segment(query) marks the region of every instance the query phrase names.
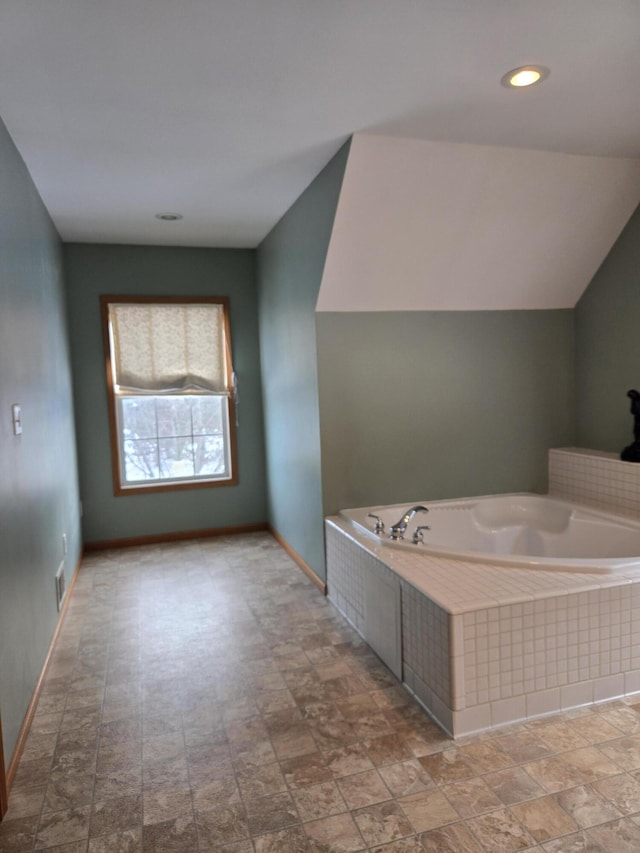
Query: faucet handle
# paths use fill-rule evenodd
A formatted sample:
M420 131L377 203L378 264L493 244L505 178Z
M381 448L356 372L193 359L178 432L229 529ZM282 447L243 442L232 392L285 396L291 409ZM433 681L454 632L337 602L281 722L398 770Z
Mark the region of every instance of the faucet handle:
M373 532L377 534L381 534L384 533L385 527L384 523L381 518L377 515L369 512L367 517L374 518L376 522L374 527Z
M420 544L424 544L424 535L423 531L432 529L427 525L416 526L412 538L412 543L417 545Z

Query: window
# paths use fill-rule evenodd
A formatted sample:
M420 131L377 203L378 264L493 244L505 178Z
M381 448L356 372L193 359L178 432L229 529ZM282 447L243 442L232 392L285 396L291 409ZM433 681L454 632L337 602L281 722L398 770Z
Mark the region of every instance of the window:
M235 395L229 330L228 301L224 298L159 298L103 296L101 300L104 330L115 494L128 494L153 490L235 484L237 480L235 452Z

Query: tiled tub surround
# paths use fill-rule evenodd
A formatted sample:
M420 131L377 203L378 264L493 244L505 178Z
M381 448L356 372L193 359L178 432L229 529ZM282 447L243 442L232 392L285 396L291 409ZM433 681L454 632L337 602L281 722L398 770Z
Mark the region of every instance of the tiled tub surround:
M640 519L640 465L621 461L618 454L571 447L549 450L549 494L637 519Z
M401 592L402 680L441 725L456 737L607 699L640 692L640 574L619 575L525 569L469 563L424 555L379 544L341 519L333 518L326 522L329 597L366 639L364 599L357 595L371 566L381 564L397 575Z

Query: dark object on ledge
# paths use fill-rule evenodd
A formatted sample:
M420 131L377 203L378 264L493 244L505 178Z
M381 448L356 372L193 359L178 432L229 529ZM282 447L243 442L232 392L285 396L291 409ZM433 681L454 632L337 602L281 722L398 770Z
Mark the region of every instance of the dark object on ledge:
M640 393L636 390L631 390L626 394L631 400L631 412L634 417L634 442L630 445L624 448L620 455L621 460L631 462L640 463Z

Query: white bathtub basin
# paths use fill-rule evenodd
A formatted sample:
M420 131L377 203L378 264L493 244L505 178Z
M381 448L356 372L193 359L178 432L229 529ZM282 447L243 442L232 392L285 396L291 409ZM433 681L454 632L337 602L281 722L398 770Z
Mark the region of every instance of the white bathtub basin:
M409 523L403 541L390 541L388 531L414 503L343 510L339 515L386 546L460 560L512 566L578 571L619 572L640 569L640 522L616 516L583 506L571 504L556 498L531 494L508 494L455 500L415 502L428 507L429 513L417 513ZM424 532L424 544L413 544L411 540L416 526L427 524L431 529ZM377 536L373 531L375 524L369 513L379 516L385 524L385 532Z

